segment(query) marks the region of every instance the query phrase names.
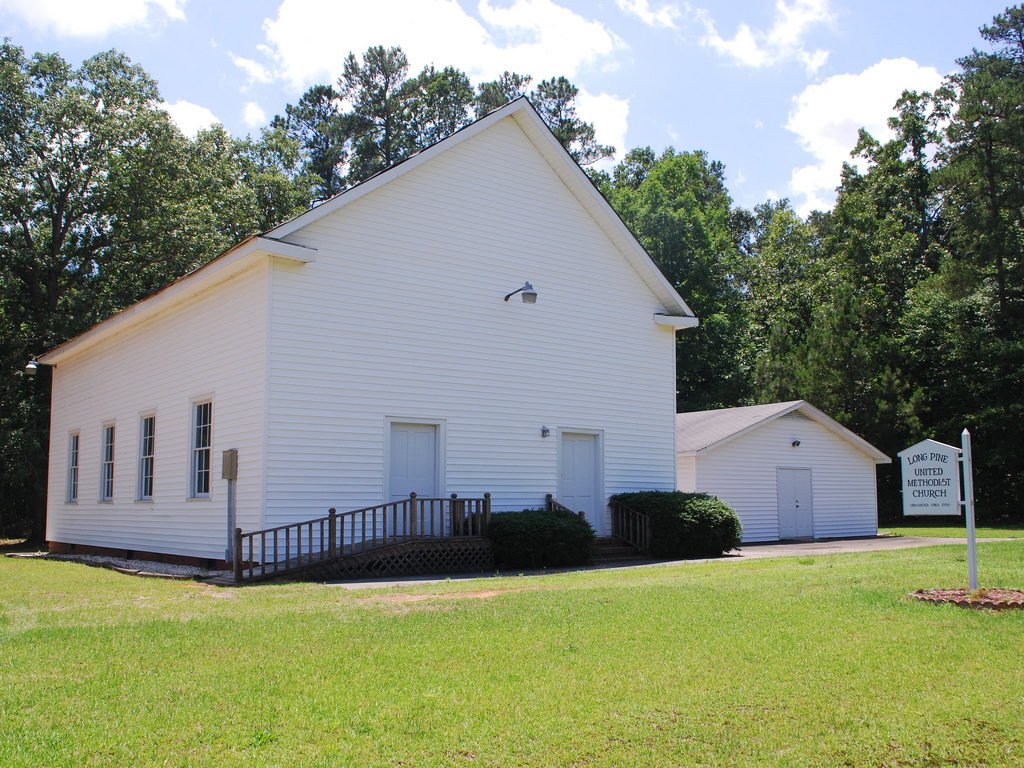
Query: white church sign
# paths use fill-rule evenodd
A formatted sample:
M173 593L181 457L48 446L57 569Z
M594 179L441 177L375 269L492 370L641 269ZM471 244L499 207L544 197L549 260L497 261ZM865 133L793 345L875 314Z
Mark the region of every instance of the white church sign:
M953 446L927 439L898 453L901 463L903 503L903 516L928 515L961 515L959 455L961 451Z

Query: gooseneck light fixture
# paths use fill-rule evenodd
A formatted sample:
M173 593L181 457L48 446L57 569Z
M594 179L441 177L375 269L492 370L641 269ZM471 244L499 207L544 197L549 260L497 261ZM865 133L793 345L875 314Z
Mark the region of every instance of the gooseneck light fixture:
M504 301L508 302L511 297L517 294L521 294L523 302L527 304L535 304L537 300L537 292L528 280L524 285L524 286L504 296Z

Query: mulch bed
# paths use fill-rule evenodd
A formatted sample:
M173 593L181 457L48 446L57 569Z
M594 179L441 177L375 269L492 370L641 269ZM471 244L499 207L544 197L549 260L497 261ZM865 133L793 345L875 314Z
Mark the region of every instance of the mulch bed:
M983 588L972 592L965 589L920 589L909 594L911 598L933 603L948 604L969 608L995 610L1024 609L1024 590L1018 589L994 588Z

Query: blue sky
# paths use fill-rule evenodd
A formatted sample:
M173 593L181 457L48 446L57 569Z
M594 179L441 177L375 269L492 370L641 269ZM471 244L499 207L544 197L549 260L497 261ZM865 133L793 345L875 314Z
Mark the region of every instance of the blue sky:
M125 51L158 80L168 110L186 133L217 120L236 136L257 131L313 83L335 81L346 54L376 44L403 46L414 72L427 63L460 67L477 83L507 69L541 78L564 74L581 88L580 113L597 127L598 138L620 150L641 146L701 149L725 164L730 191L738 204L750 207L769 198L789 197L800 212L831 205L841 166L861 125L882 137L891 107L903 88L930 89L955 68L955 60L983 44L976 30L1005 8L1007 3L981 0L593 0L231 0L0 0L0 33L30 51L57 51L73 62L110 47Z

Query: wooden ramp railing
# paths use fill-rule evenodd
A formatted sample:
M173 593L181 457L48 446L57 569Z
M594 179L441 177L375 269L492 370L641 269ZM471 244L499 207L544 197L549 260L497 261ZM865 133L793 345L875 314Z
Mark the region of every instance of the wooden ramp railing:
M612 535L644 554L649 554L650 542L650 523L648 515L625 506L613 500L610 504L612 516Z
M615 501L611 501L610 506L612 517L612 536L633 547L642 554L649 554L650 536L650 527L649 518L646 514L629 508ZM574 513L582 518L586 516L583 511L575 512L569 507L560 502L549 492L546 496L545 505L548 512L558 510Z
M412 492L409 498L339 513L332 507L327 516L256 531L244 532L239 528L235 530L233 569L235 583L290 573L321 563L365 552L370 549L416 540L461 537L480 537L485 535L491 512L490 492L479 498L459 498L456 493L447 498L419 497Z
M586 517L584 511L576 511L558 501L552 493L547 493L545 499L545 507L547 512L558 511L569 512L582 518Z

